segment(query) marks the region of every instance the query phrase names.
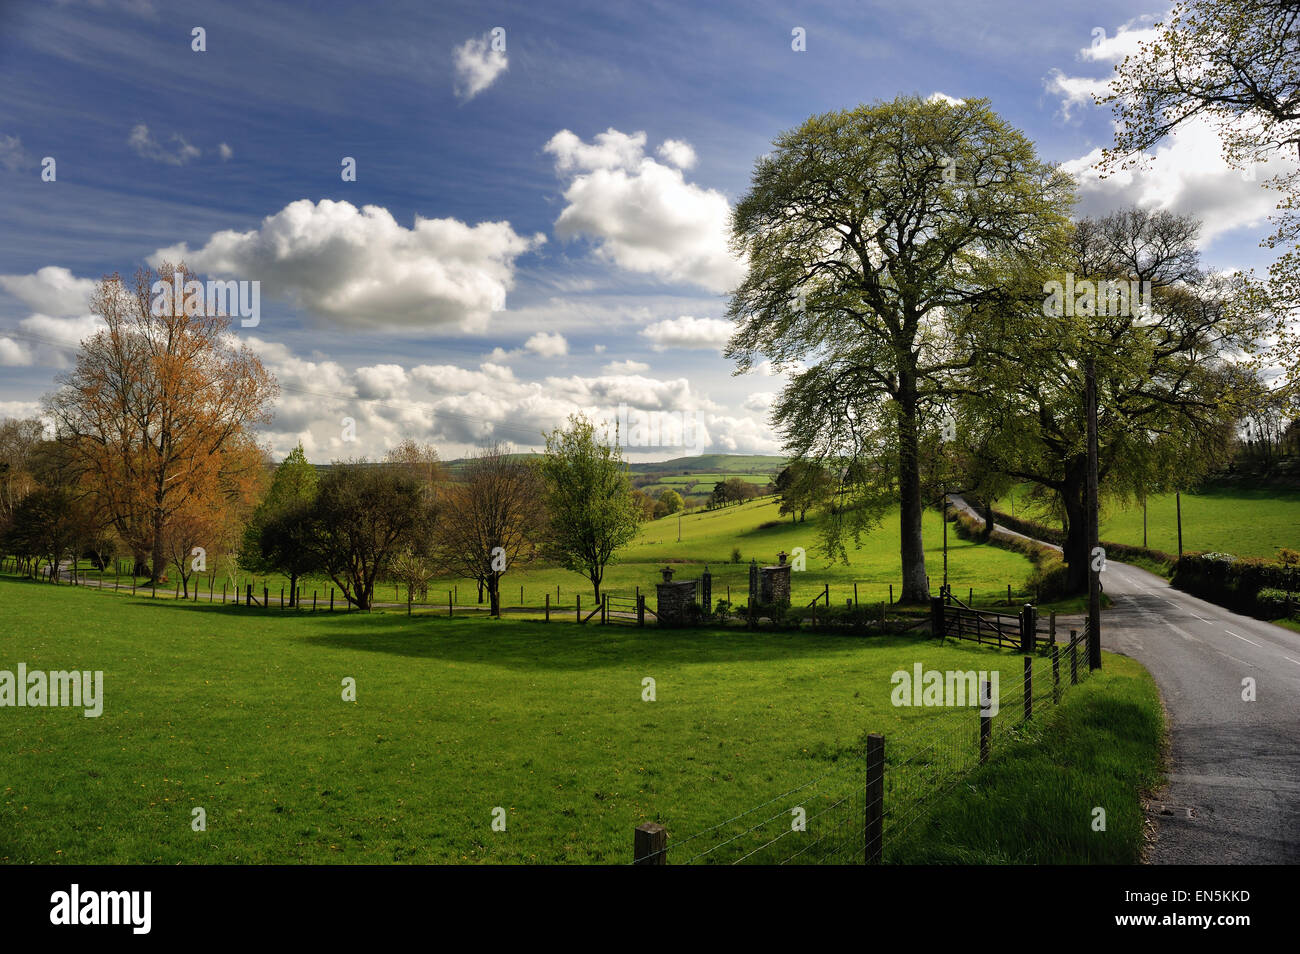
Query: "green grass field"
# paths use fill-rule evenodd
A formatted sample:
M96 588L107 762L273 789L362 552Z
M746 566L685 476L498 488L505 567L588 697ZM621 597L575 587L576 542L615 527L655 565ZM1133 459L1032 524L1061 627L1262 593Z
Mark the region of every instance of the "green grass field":
M839 606L853 596L856 581L860 602L887 600L892 583L898 596L901 577L897 509L888 513L880 527L863 537L861 550L849 546L849 565L829 560L820 553L816 518L797 524L779 515L776 501L765 500L647 522L607 570L604 588L614 595L633 597L639 588L652 596L663 566L673 564L678 579L697 577L707 564L713 577L713 599L725 599L730 585L734 603L741 604L747 600L748 564L752 557L762 564L776 563L778 552L805 549L806 570L792 574L792 602L806 604L829 585L832 599ZM979 603L1005 602L1007 583L1011 584L1016 603L1030 595L1025 584L1032 567L1028 559L1017 553L958 539L950 525L948 534L949 578L955 592L964 598L973 587ZM537 564L508 570L502 580L503 606L541 608L548 593L554 605L572 609L577 594L589 609L595 605L590 583L579 573ZM925 511L923 528L928 569L936 593L943 576L943 526L938 511ZM439 579L430 586L430 603L445 607L447 591L452 589L457 605L476 605L477 591L471 580ZM258 597L264 584L278 606L278 590L288 583L281 576L258 577L254 584ZM377 599L390 602L405 601L405 589L395 593L391 583L378 589ZM308 602L314 587L320 599L328 600L329 581L319 580L305 584ZM219 601L222 582L218 576L213 589ZM733 549L740 550L741 562L732 563ZM207 582L200 591L207 600ZM240 590L247 578L239 577Z
M1281 490L1260 491L1233 489L1181 494L1184 552L1211 551L1229 552L1243 557L1274 558L1279 547L1300 548L1300 493ZM1149 497L1147 508L1147 540L1149 548L1175 554L1178 548L1175 495L1169 494ZM1125 507L1113 502L1103 507L1100 531L1102 539L1137 546L1143 544L1143 512L1140 503L1135 502ZM1052 523L1026 506L1022 493L1016 496L1016 515ZM998 509L1011 513L1012 503L1010 497L997 501Z
M67 708L5 708L0 718L0 860L6 863L493 862L627 862L635 824L654 819L668 826L675 864L712 845L702 861L736 861L771 829L725 841L760 816L788 824L789 797L701 838L687 838L819 777L795 802L807 806L809 843L845 826L833 809L840 792L862 792L864 734L883 731L888 739L929 738L964 712L890 706L890 673L918 662L935 669L1001 669L1009 686L1020 669L1020 657L970 645L940 645L928 640L713 631L666 631L381 613L316 615L185 604L0 578L0 668L104 670L104 710L98 719ZM1119 732L1127 711L1150 693L1149 677L1107 657L1105 674L1072 691L1054 718ZM1090 772L1108 737L1100 733L1072 761L1078 772ZM1081 782L1049 792L1081 794L1083 814L1093 790ZM1117 848L1085 857L1123 860L1137 848ZM1115 803L1121 815L1138 803L1135 788ZM191 830L195 807L206 810L207 831ZM356 702L342 701L345 678L356 679ZM642 701L644 679L655 680L656 701ZM1135 772L1142 777L1155 752L1142 751ZM496 808L504 809L506 831L491 829Z
M1132 658L1106 655L1103 670L1104 678L1088 684L1089 692L1069 696L1059 710L971 774L898 841L897 853L915 864L1052 864L1068 858L1073 863L1139 864L1146 820L1139 795L1157 790L1162 778L1165 728L1158 690L1146 670ZM1094 810L1104 808L1106 831L1094 829Z

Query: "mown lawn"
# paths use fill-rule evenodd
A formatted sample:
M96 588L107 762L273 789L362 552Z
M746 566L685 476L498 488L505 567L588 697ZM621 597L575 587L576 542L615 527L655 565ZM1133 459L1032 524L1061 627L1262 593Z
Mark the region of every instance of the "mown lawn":
M807 808L808 830L784 839L758 857L776 861L855 827L853 818L835 810L844 792L862 792L864 735L923 741L965 713L890 705L890 674L920 661L926 668L1002 670L1004 688L1019 678L1019 656L917 639L709 631L678 632L381 613L300 615L150 600L0 578L0 668L104 670L106 703L99 719L68 709L0 708L0 860L7 863L492 862L627 862L636 824L656 819L670 831L671 861L736 861L786 828L793 806ZM1071 699L1099 698L1095 717L1118 731L1150 679L1120 672L1084 684ZM342 701L343 679L356 679L356 702ZM195 807L206 810L207 831L190 828ZM505 809L506 831L491 829L495 808ZM646 678L654 679L656 701L642 701ZM750 809L756 810L703 836L691 837ZM1081 784L1080 814L1093 793ZM1058 786L1040 797L1062 797Z

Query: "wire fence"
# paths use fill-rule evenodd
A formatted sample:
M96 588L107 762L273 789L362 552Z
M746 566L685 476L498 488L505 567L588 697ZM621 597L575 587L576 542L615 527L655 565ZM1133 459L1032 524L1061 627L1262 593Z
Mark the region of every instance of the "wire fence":
M1054 643L1033 655L989 654L1003 667L999 675L1005 678L1007 661L1019 666L1011 679L999 678L998 685L952 680L956 704L938 705L885 735L867 734L826 772L712 826L682 838L672 837L663 825L648 822L635 830L632 864L854 864L906 861L907 838L922 826L942 800L967 781L977 768L1000 751L1045 729L1051 710L1090 675L1087 626L1062 643Z

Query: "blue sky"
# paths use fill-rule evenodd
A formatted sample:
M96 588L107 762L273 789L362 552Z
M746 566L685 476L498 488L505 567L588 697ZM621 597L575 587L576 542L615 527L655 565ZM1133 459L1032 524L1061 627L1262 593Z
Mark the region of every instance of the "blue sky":
M451 458L494 436L526 448L573 411L609 418L621 406L694 424L687 446L643 448L632 456L645 460L698 452L778 453L765 406L783 379L766 368L740 377L720 354L727 289L740 268L725 249L725 212L745 191L751 166L777 133L816 113L905 94L983 97L1038 144L1041 155L1079 173L1084 214L1136 203L1202 215L1205 262L1218 268L1266 266L1268 192L1221 162L1213 129L1195 128L1160 149L1144 172L1099 181L1088 167L1112 136L1111 116L1087 98L1165 8L1134 3L732 3L701 10L693 3L202 3L102 2L0 3L0 415L32 414L79 339L95 327L84 299L94 279L180 254L203 274L261 282L260 324L233 332L257 351L285 388L265 439L279 457L301 439L313 461L380 454L406 435L433 442ZM341 181L342 157L356 159L356 182ZM55 159L56 181L41 181L44 158ZM192 50L194 27L205 30L205 52ZM806 51L791 49L795 27L806 33Z

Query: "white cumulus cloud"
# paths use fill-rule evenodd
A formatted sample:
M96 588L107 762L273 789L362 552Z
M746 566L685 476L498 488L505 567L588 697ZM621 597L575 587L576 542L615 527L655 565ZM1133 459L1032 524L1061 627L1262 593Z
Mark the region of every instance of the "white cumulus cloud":
M1254 169L1234 170L1223 157L1221 136L1212 122L1197 118L1183 124L1133 167L1101 177L1095 166L1102 158L1101 148L1061 165L1079 179L1079 215L1100 215L1118 208L1135 205L1194 216L1202 222L1200 244L1207 245L1217 236L1238 228L1260 226L1274 209L1277 197L1262 185L1271 176L1287 170L1288 158L1280 156Z
M667 139L657 148L656 153L667 162L684 170L688 170L696 164L697 156L692 146L688 143L680 140Z
M744 266L729 250L730 206L723 193L685 181L682 168L661 163L645 155L646 133L626 134L612 128L586 143L568 129L557 133L543 148L555 157L557 173L573 177L564 193L566 205L555 224L556 234L563 239L586 237L595 242L598 255L624 269L669 281L691 283L716 292L727 292L743 280ZM687 144L671 139L663 145L674 162L685 161Z
M692 316L681 316L674 319L665 319L653 323L642 330L641 335L650 340L655 350L660 351L670 348L703 349L724 348L734 329L732 324L724 319L696 318Z
M58 266L45 266L34 273L26 275L0 275L0 286L36 311L51 315L70 316L85 314L89 309L90 300L97 283L90 278L77 278L69 269Z
M262 296L290 299L320 318L339 324L378 328L423 327L483 331L492 313L504 309L507 293L513 286L516 257L544 243L545 236L522 237L506 222L486 222L471 226L453 218L433 219L416 216L413 228L405 228L383 207L368 205L360 209L345 201L301 199L263 220L260 227L244 233L230 230L214 233L202 248L190 250L185 243L159 250L148 260L155 266L164 261L184 262L196 272L262 282Z
M494 38L490 33L468 39L453 50L456 95L467 102L491 86L501 74L508 69L508 58L504 49L493 49Z
M543 357L558 357L568 354L568 343L562 334L555 333L538 332L527 339L524 346L527 351Z

